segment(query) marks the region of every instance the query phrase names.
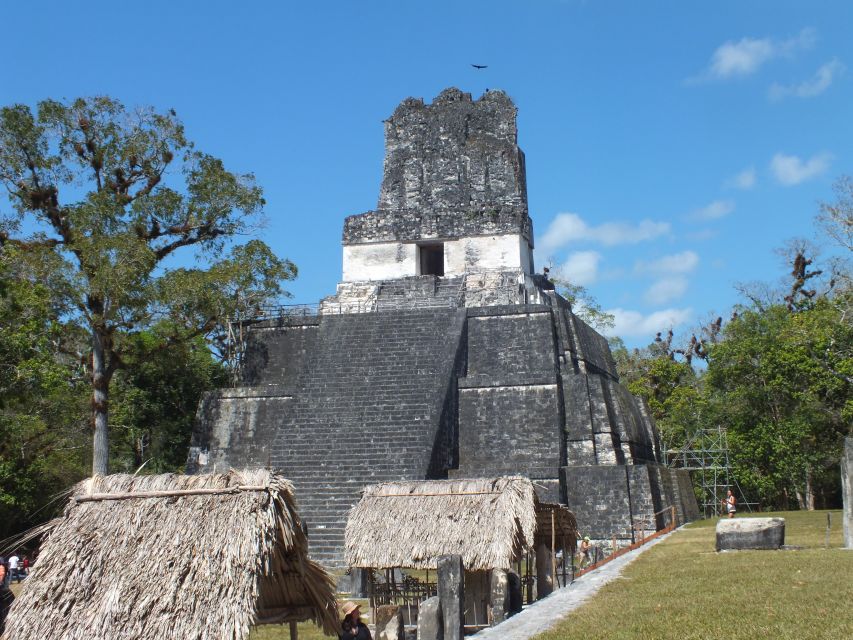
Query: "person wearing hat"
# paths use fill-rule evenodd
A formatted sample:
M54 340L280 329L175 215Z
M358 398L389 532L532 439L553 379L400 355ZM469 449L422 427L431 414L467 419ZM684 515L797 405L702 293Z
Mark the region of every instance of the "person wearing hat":
M361 617L359 605L351 601L346 601L341 608L344 617L341 625L342 631L340 636L341 640L372 640L370 632L367 626L361 621Z

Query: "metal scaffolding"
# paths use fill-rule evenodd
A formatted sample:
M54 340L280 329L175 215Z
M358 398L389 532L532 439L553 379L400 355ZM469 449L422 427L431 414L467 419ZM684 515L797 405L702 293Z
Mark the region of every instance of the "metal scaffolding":
M723 511L722 504L728 489L732 489L739 506L751 512L757 503L748 501L731 470L726 428L719 426L715 429L705 429L695 432L680 449L669 449L666 454L669 467L689 470L694 481L698 483L701 492L700 505L705 517L720 515Z

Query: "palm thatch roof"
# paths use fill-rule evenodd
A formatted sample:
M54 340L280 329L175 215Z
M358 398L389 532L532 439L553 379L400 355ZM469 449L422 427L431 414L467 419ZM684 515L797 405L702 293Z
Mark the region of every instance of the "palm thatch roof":
M267 622L313 619L329 636L336 632L337 620L333 581L326 572L307 557L307 541L295 508L292 484L279 475L261 470L202 475L97 476L77 484L63 516L57 519L42 545L40 557L8 617L5 640L66 640L111 638L205 640L246 640L252 625Z
M558 548L563 548L563 542L568 542L567 549L574 551L576 545L577 531L577 524L575 516L566 506L556 503L538 502L537 507L537 528L535 536L536 545L543 544L550 547L554 539Z
M350 511L345 534L346 561L350 566L380 568L400 567L419 568L435 568L438 557L448 554L461 554L466 570L483 570L497 568L510 568L526 549L533 546L537 523L537 500L533 485L529 479L521 477L395 482L366 486L361 500Z

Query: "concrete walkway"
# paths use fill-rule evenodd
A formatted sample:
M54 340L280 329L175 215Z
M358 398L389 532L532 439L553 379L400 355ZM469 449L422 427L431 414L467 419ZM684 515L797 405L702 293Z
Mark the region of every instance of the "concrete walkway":
M643 552L667 538L675 532L670 532L576 579L573 583L554 592L547 597L534 603L499 625L485 629L474 635L479 640L490 640L495 637L504 640L526 640L553 627L566 615L586 602L604 585L618 577L626 566L632 562Z

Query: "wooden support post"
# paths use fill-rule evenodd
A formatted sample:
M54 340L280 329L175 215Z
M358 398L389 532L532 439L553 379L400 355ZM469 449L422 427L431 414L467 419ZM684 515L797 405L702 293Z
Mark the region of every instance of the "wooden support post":
M290 621L289 626L290 636L290 640L297 640L298 631L297 630L297 622L295 621Z
M825 541L825 548L829 549L830 541L831 519L831 513L827 512L826 517L827 515L827 523Z

